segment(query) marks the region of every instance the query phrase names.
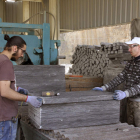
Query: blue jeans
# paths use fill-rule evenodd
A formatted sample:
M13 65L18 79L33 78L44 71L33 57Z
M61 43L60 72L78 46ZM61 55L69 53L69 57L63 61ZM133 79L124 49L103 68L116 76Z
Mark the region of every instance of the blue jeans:
M15 140L16 138L17 129L18 119L17 120L14 124L12 121L4 121L0 122L0 140Z

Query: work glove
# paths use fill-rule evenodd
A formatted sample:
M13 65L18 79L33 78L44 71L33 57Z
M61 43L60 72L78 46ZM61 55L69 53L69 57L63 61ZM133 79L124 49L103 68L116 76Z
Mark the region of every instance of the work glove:
M29 91L26 89L19 87L17 88L17 92L22 93L20 94L28 95Z
M42 99L38 97L34 96L28 96L26 102L31 104L33 106L37 108L41 106L42 104Z
M114 94L113 95L113 99L117 100L121 100L125 98L126 96L125 92L124 92L120 90L115 90Z
M102 91L104 90L100 87L96 87L91 90L95 91Z

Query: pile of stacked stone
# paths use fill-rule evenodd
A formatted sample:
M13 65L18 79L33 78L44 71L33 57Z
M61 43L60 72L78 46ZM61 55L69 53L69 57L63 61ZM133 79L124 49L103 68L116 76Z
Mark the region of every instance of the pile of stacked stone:
M126 44L122 42L117 42L112 44L108 43L101 42L100 45L101 43L101 51L106 52L108 54L117 54L124 53L128 53L128 48L127 44Z
M127 53L128 55L128 47L125 43L119 42L111 44L109 43L105 43L101 42L101 46L97 46L93 45L94 46L86 45L78 45L75 49L75 51L72 57L71 64L73 64L73 65L69 72L73 74L81 75L85 76L102 77L104 76L105 69L112 63L112 58L115 59L116 55L115 57L116 54L120 54ZM109 54L110 55L113 55L110 60Z

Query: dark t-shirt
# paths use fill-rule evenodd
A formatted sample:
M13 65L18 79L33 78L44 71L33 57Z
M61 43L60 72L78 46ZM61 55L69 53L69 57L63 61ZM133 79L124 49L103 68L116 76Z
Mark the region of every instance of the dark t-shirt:
M16 89L15 86L15 77L14 72L13 65L12 63L6 55L2 54L0 54L0 81L11 81L11 86L10 84L11 89L15 90ZM0 93L0 121L12 120L11 119L12 117L16 117L18 110L18 102L16 101L10 100L1 96L1 91Z

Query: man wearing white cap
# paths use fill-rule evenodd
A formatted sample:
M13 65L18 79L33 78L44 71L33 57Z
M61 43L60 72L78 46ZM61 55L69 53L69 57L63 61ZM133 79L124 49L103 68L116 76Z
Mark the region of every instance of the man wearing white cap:
M97 87L93 88L93 90L100 91L108 91L113 89L122 83L125 82L125 91L117 90L115 90L113 95L113 99L117 100L121 100L128 97L133 97L138 95L139 94L140 96L140 37L135 37L130 41L128 42L124 42L129 45L129 50L130 54L134 57L134 59L128 62L123 71L119 74L112 80L108 83L104 85L101 87Z

